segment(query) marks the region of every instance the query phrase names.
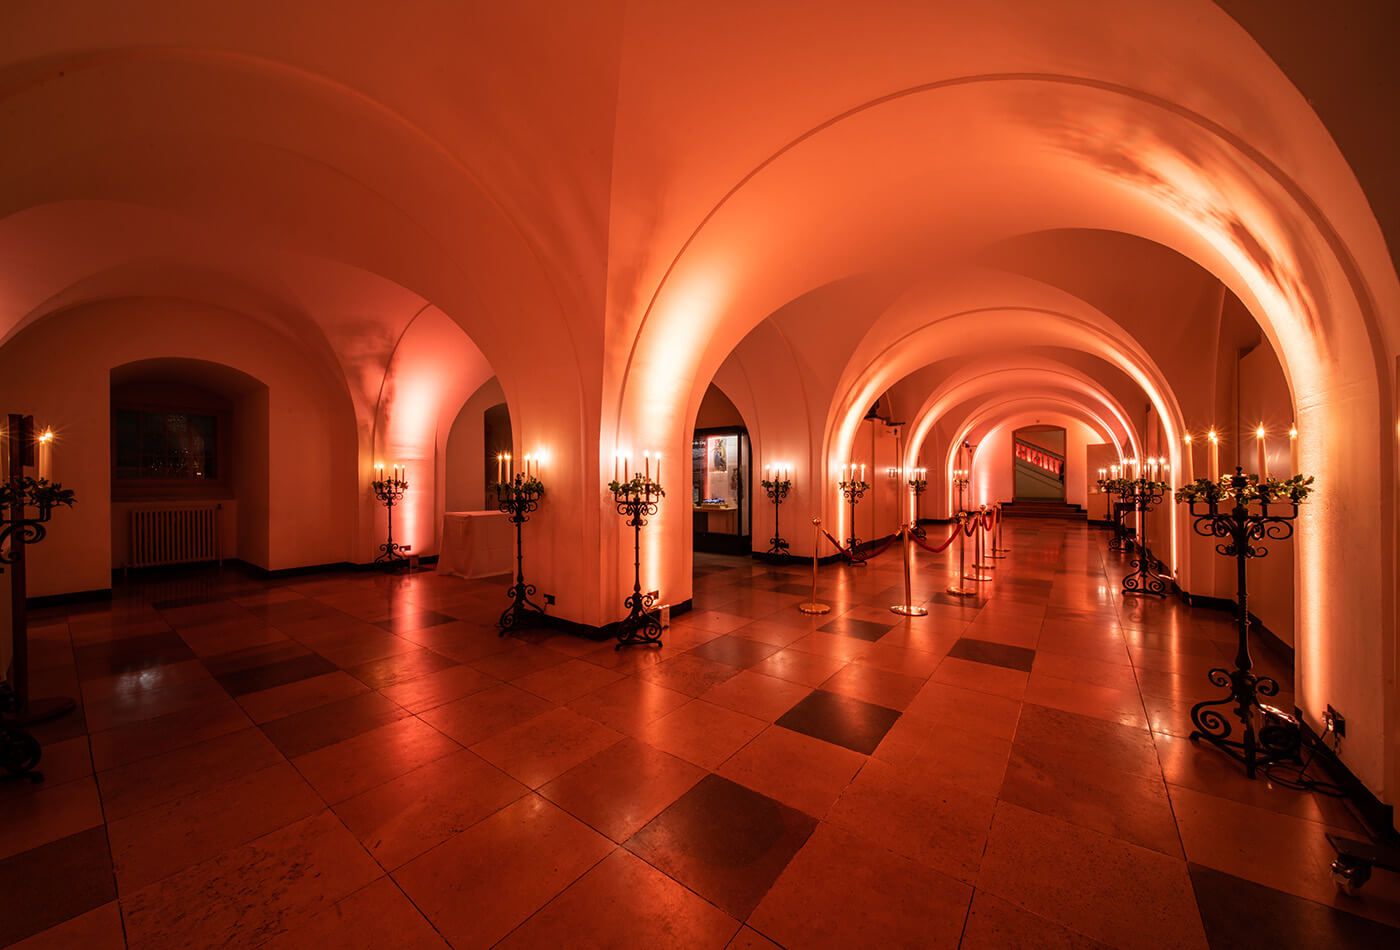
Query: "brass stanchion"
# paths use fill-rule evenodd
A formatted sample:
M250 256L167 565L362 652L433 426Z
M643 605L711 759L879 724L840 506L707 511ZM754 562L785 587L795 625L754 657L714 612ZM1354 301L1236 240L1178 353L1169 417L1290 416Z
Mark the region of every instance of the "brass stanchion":
M962 597L976 595L976 589L962 586L961 581L965 576L966 564L966 535L963 530L967 519L967 512L959 509L955 518L958 534L958 563L957 580L947 588L946 592L952 595Z
M1009 549L1002 546L1002 523L1004 519L1004 514L1001 503L996 503L994 507L996 522L995 534L991 544L988 556L994 558L1000 559L1004 558L1010 553Z
M963 575L966 579L978 582L986 582L993 580L991 576L980 572L991 566L984 563L983 535L985 534L985 525L983 517L985 513L985 505L983 505L977 514L975 512L975 554L972 566L973 573L968 573Z
M812 521L814 528L814 544L812 558L812 592L811 601L797 605L800 612L813 615L824 614L830 611L830 606L817 601L817 587L818 553L821 536L821 520L815 517Z
M889 608L894 613L905 616L925 616L929 613L925 608L914 604L912 600L911 557L911 526L908 522L901 527L904 557L904 581L905 593L904 604L894 605Z

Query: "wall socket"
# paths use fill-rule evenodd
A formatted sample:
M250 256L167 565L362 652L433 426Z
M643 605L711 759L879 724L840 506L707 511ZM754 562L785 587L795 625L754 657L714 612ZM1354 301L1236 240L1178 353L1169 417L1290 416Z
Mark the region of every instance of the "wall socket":
M663 629L668 629L670 625L671 613L671 607L668 603L660 607L660 624Z
M1333 730L1338 737L1345 737L1346 733L1346 718L1341 714L1329 703L1326 708L1325 717L1325 721L1330 722Z

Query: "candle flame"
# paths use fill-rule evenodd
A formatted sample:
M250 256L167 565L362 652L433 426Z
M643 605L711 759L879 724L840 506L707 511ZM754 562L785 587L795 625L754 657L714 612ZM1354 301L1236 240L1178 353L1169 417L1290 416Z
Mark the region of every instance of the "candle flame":
M1219 440L1218 439L1216 431L1212 428L1208 433L1208 438L1210 442L1215 443Z
M1256 437L1262 439L1265 435L1265 429L1262 423L1256 428Z
M1296 439L1298 435L1298 431L1295 425L1289 428L1289 435L1290 439Z

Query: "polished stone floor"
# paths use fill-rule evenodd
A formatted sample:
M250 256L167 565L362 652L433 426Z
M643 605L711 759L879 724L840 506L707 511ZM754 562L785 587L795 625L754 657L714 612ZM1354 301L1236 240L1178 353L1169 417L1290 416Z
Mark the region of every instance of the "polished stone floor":
M1231 657L1229 616L1172 602L1125 602L1115 591L1125 564L1082 522L1007 522L1009 555L970 603L946 596L947 558L917 557L915 592L930 616L904 621L886 609L903 598L895 552L865 567L824 567L819 593L834 609L819 619L798 614L810 573L733 558L696 556L695 610L676 619L663 649L616 653L611 646L552 632L500 639L492 628L504 582L350 573L265 582L228 572L129 585L109 603L40 612L33 632L37 693L79 696L80 713L44 727L46 783L0 786L0 945L60 947L282 947L553 946L1374 947L1399 945L1400 884L1381 871L1359 898L1338 897L1328 875L1327 829L1362 832L1342 802L1244 779L1229 762L1186 741L1189 703L1209 693L1204 672ZM1261 665L1288 683L1289 671L1261 650Z

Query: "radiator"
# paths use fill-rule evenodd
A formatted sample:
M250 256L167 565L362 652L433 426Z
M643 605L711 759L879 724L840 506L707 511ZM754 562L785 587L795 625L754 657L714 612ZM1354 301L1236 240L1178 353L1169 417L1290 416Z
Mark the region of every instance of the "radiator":
M209 506L135 510L130 511L130 546L128 566L136 568L221 560L219 529L220 504Z

